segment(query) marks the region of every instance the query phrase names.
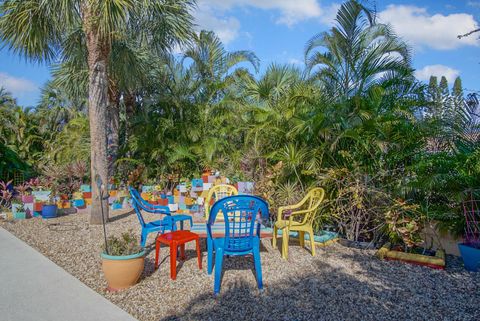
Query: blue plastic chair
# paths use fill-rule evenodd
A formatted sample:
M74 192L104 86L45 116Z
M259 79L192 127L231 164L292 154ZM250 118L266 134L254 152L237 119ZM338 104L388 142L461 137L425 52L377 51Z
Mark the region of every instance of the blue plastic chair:
M233 256L241 256L253 254L257 280L258 288L263 289L260 255L260 229L262 219L268 218L268 204L262 199L258 197L249 195L235 195L223 198L217 201L213 206L210 213L207 224L208 271L211 275L213 267L213 255L215 251L215 270L214 293L218 294L220 290L223 261L224 255ZM212 227L215 224L216 216L221 211L224 217L225 233L224 237L218 238L213 238Z
M164 233L166 230L175 231L176 229L177 222L180 222L181 228L183 230L183 222L189 219L191 226L193 223L192 217L187 215L178 215L172 216L168 206L154 205L149 203L143 199L135 189L129 187L129 191L132 198L132 203L136 214L142 228L141 235L141 246L144 247L148 236L148 234L156 232ZM141 210L151 213L158 214L162 214L167 215L162 219L146 223L141 213Z

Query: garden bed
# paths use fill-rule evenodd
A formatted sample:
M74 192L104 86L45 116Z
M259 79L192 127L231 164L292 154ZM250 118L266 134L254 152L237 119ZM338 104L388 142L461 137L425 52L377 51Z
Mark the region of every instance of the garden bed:
M424 254L414 253L408 253L392 248L390 243L386 243L377 253L377 255L380 259L391 260L395 260L417 265L425 266L436 269L445 269L445 252L442 250L432 251L428 251Z
M335 243L325 247L318 247L316 256L312 257L308 250L300 247L297 242L290 242L289 260L281 259L280 249L272 249L270 239L262 240L261 257L265 289L261 294L256 287L252 259L233 257L226 259L221 293L216 299L213 295L213 276L207 275L206 269L198 270L193 244L187 244L187 260L179 265L176 282L170 279L168 251L161 251L160 268L154 272L153 236L149 237L145 268L140 283L129 289L118 293L107 293L105 289L107 285L101 269L100 249L103 237L102 227L89 225L87 212L81 212L48 220L37 218L11 222L0 221L0 226L10 231L87 285L141 321L194 320L233 320L238 319L261 320L370 320L379 318L383 320L416 319L480 320L478 305L480 298L480 280L476 274L465 272L457 259L452 258L444 271L393 262L382 262L374 257L375 251L350 248ZM111 216L112 222L107 225L107 233L117 235L129 229L139 234L140 230L136 216L126 211L114 211ZM206 256L205 245L202 240L203 263L206 268ZM147 221L159 217L149 214L144 214Z

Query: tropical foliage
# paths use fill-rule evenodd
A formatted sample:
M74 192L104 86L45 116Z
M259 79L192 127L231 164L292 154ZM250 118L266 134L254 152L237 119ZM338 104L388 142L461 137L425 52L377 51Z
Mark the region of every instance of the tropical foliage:
M460 77L456 80L451 90L446 79L432 78L428 85L414 78L410 49L389 26L377 22L375 14L357 1L351 0L340 6L334 28L311 37L305 47L305 68L273 63L259 75L260 60L250 51L229 52L214 33L205 31L195 34L189 25L185 30L170 20L155 25L146 12L134 12L141 17L138 24L117 12L122 22L118 37L112 37L108 65L110 103L107 117L110 140L116 149L109 159L112 177L119 181L174 181L195 176L205 168L218 170L234 180L252 180L256 182L256 192L268 199L273 208L294 201L312 186L325 186L329 200L317 218L316 227L333 226L344 236L355 241L377 241L387 237L413 247L425 221L439 221L446 229L455 230L462 224L461 202L480 186L480 146L478 138L477 100L475 95L464 96ZM52 34L62 43L62 60L52 67L52 81L45 85L41 101L34 109L20 108L5 91L0 91L0 112L5 121L0 128L0 152L10 155L0 165L4 171L18 169L42 172L46 165L65 166L90 159L92 114L88 115L87 100L89 77L85 35L76 27L68 34ZM47 59L53 54L36 42L25 48L16 45L29 39L14 38L13 48L22 53L27 49ZM138 31L151 27L154 40ZM171 49L179 42L183 53L175 55ZM0 30L13 32L3 19ZM172 24L170 33L155 28L165 28L167 23ZM190 5L189 1L170 1L179 5ZM3 10L10 8L12 1L5 1Z

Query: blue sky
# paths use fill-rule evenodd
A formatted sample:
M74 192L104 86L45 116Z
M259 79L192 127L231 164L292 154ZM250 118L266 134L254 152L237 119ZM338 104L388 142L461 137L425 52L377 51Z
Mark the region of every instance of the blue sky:
M194 13L199 29L206 29L215 31L226 45L228 50L253 50L261 60L261 72L273 62L303 65L303 50L306 42L314 35L331 27L337 10L342 1L310 0L197 0L198 6ZM460 75L466 89L480 92L480 34L459 40L456 36L469 31L480 24L480 0L426 0L422 1L406 0L387 1L377 0L376 5L380 21L391 24L398 35L410 44L413 50L413 62L418 79L427 80L431 74L439 76L444 75L452 82L455 77ZM41 87L50 76L48 66L30 63L14 55L5 48L0 51L0 85L11 91L21 105L34 105L39 101Z

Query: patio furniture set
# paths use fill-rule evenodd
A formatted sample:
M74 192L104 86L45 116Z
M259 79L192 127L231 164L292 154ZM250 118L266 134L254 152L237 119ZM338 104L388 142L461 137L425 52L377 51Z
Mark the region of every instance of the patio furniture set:
M205 224L195 224L190 215L172 213L168 206L152 204L143 199L136 189L129 187L133 207L141 226L141 246L145 246L149 233L157 233L155 244L155 269L159 268L159 258L160 248L162 244L169 246L170 250L170 263L171 279L176 280L176 264L178 253L180 247L180 259L185 259L185 244L195 241L199 269L202 269L201 252L199 241L200 237L206 237L207 249L207 269L208 275L214 273L214 294L220 293L223 262L225 256L253 256L258 288L263 289L260 253L260 237L271 234L264 232L268 229L262 224L269 218L269 208L267 202L259 197L251 195L240 195L234 186L225 184L218 184L211 188L205 201ZM296 231L303 248L305 233L309 236L312 254L315 255L315 242L312 225L314 217L324 197L324 190L320 188L314 188L297 204L278 208L278 218L273 228L273 244L275 248L277 235L282 234L282 257L286 259L288 255L288 245L290 232ZM142 211L162 215L161 219L146 223L142 215ZM189 222L190 230L184 230L184 221Z

